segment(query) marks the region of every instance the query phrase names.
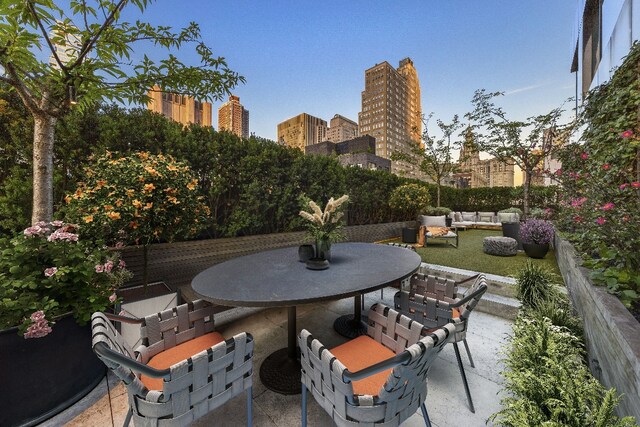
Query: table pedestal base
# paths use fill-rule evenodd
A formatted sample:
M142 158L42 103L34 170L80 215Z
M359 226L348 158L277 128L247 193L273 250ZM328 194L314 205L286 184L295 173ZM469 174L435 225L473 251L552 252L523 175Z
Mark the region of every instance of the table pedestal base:
M301 367L299 359L290 359L288 348L282 348L269 355L262 363L259 374L261 382L270 390L281 394L290 395L301 393Z
M357 337L362 335L366 335L367 331L367 317L361 316L361 321L355 320L353 314L339 316L334 322L333 326L335 331L346 338L353 339Z

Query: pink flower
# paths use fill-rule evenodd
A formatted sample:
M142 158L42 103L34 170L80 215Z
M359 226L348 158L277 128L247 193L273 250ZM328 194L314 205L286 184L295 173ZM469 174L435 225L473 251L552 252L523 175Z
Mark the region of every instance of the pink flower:
M56 267L51 267L44 270L44 274L46 277L50 277L54 275L58 270Z
M614 203L609 202L602 206L602 210L610 210L614 208Z
M602 217L598 217L596 220L596 223L599 225L603 225L606 221L606 219Z
M64 222L59 220L54 220L56 221L53 221L49 224L55 227L60 227L64 225Z
M582 217L578 216L574 216L574 218L573 218L575 222L582 222Z
M113 303L114 302L117 300L117 295L114 293L109 296L109 301Z
M104 271L108 273L110 273L112 270L114 265L112 261L107 261L104 265Z
M45 336L52 332L52 330L48 322L45 318L44 312L40 310L35 312L30 316L31 324L28 328L24 335L24 339L31 338L40 338Z
M115 247L116 249L120 249L124 247L125 246L124 242L120 241L118 241L117 243L116 241Z
M563 172L563 170L561 169L559 169L555 171L555 173L557 176L561 176Z
M609 164L605 164L601 167L605 170L606 170L610 169L610 165Z
M120 260L118 266L120 268L125 268L126 266L126 262L124 260Z
M637 182L632 182L631 185L633 188L640 188L640 182L636 181Z
M625 130L621 135L622 138L628 138L632 136L633 136L633 132L630 130Z
M624 183L623 184L619 186L620 191L621 190L623 190L630 184Z
M95 269L96 273L100 273L104 272L104 266L101 264L99 264L95 266Z
M582 153L581 157L584 161L585 160L588 158L588 154L586 153Z

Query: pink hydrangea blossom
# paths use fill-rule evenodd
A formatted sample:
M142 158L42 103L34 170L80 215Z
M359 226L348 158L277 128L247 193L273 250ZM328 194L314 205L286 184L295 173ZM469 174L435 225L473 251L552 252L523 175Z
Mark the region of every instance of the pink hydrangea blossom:
M26 228L23 232L23 233L25 235L25 239L27 237L35 236L33 235L38 235L43 232L43 228L37 225L34 225L34 226Z
M114 293L109 296L109 301L113 303L114 302L117 300L117 295Z
M28 328L24 335L24 339L31 338L40 338L45 336L52 332L52 328L49 326L49 322L45 319L45 315L43 311L39 310L31 314L30 319L32 323Z
M50 234L47 240L50 242L56 241L57 240L78 241L78 235L73 233L66 232L59 229Z
M632 136L633 136L633 131L629 130L625 130L627 131L622 132L621 136L623 137L621 138L628 138Z
M610 210L614 208L614 203L609 202L602 206L602 210Z
M582 159L584 160L588 159L588 154L586 153L582 153L581 156Z
M100 264L99 264L95 266L95 269L96 273L103 273L104 271L104 265Z
M596 220L596 223L599 225L603 225L606 221L606 219L602 217L598 217Z
M62 227L64 224L64 222L60 220L54 220L49 224L55 227Z
M50 277L54 275L59 270L55 267L51 267L44 270L44 274L46 277Z

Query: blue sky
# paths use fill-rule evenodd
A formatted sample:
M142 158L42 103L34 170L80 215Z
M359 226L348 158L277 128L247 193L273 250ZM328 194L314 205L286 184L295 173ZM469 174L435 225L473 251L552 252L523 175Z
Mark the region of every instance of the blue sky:
M385 60L395 66L404 57L412 57L420 78L423 111L447 121L456 113L462 115L471 109L470 101L476 88L507 92L500 102L514 120L544 113L559 105L574 93L574 76L569 70L572 57L572 34L576 0L433 0L392 2L355 0L339 2L335 1L184 1L160 0L152 4L142 18L148 22L179 27L193 21L199 22L205 40L216 54L226 58L230 67L245 77L247 82L233 91L250 112L250 131L257 135L276 140L276 124L303 111L328 121L336 112L357 121L366 69ZM217 126L217 109L223 102L213 104L215 126ZM190 53L186 50L178 54L188 60Z

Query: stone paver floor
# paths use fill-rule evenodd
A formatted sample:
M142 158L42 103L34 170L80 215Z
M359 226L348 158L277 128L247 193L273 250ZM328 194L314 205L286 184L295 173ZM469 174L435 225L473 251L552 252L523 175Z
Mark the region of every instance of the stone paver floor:
M471 368L461 343L460 348L476 411L474 415L469 411L452 344L446 347L431 368L426 405L434 427L484 426L488 417L500 409L502 365L499 352L502 344L511 330L512 322L492 315L475 311L471 316L469 332L467 338L476 367ZM286 396L269 391L260 382L258 372L263 359L272 352L286 345L287 308L279 308L260 311L218 326L218 330L227 337L243 330L252 333L255 339L253 402L254 426L299 426L301 422L300 395ZM121 426L127 411L127 396L124 388L114 376L110 375L91 394L73 407L46 422L41 426ZM297 306L297 329L306 328L327 346L332 347L346 341L332 329L333 322L337 316L353 312L353 298L325 303ZM193 426L246 426L246 400L244 396L239 396L224 406L195 422ZM308 402L308 421L310 426L330 426L333 422L310 395ZM423 418L419 410L403 426L424 426ZM373 292L364 298L367 307L380 300L380 292ZM384 301L391 306L395 289L389 288L384 291Z

